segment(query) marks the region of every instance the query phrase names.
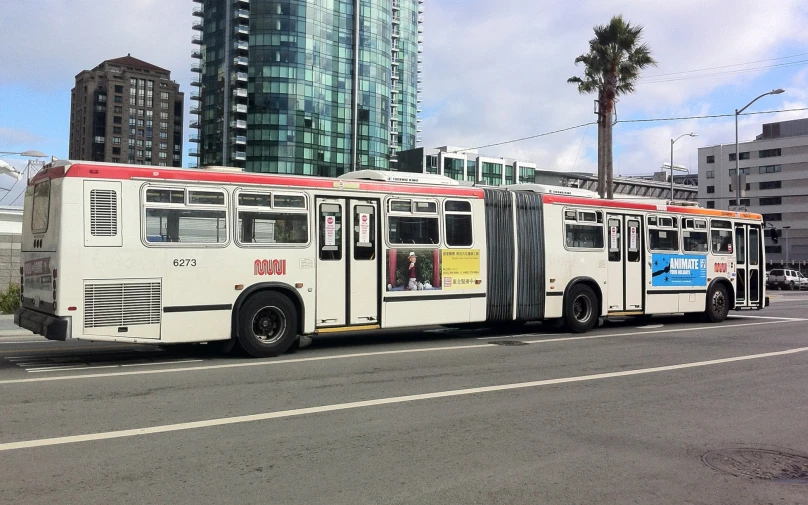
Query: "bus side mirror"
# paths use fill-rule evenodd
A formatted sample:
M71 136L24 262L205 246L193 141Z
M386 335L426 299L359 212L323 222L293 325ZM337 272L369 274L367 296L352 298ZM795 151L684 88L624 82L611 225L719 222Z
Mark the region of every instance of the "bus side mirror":
M779 234L777 229L776 228L772 228L770 234L771 239L774 244L778 243Z

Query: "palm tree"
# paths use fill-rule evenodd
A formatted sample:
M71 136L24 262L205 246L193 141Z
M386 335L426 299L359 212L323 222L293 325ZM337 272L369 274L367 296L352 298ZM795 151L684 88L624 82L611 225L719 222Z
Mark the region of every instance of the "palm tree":
M643 27L624 21L621 15L612 18L608 25L594 26L595 37L589 41L589 52L575 58L575 64L584 63L584 76L568 78L568 83L577 84L580 94L598 92L598 191L601 197L613 198L612 127L612 118L617 97L633 92L641 70L648 66L656 66L656 62L651 56L649 47L641 41Z

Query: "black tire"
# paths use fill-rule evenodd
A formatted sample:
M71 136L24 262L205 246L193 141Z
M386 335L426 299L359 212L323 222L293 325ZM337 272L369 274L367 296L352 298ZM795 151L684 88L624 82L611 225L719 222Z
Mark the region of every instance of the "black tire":
M238 342L241 348L249 355L256 358L269 357L274 357L282 354L290 348L297 338L298 316L294 305L289 298L282 294L275 292L263 292L251 296L242 306L238 314L239 322Z
M711 322L715 323L724 321L726 318L730 308L730 300L727 288L721 284L717 284L712 287L708 293L706 312L707 319Z
M589 287L583 284L577 284L571 288L565 297L564 316L566 326L572 333L583 333L592 329L597 322L599 314L597 298L593 290Z

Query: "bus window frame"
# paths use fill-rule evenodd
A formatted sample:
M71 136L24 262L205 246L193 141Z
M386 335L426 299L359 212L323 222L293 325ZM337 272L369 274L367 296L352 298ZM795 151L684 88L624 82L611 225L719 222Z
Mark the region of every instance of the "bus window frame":
M442 227L443 225L443 241L447 249L469 249L474 248L476 241L474 230L474 211L470 200L455 198L447 198L443 200L441 208L442 212L439 211ZM446 216L468 215L470 217L471 243L468 245L449 245L448 240L447 223ZM463 202L469 205L469 211L446 211L446 205L449 202Z
M145 183L141 186L139 198L140 214L140 238L143 245L150 248L191 248L195 249L222 248L229 246L233 238L233 226L231 220L232 211L230 203L230 192L224 187L217 186L181 185ZM226 227L226 236L224 242L150 242L147 238L147 217L148 209L171 209L175 210L182 209L193 211L224 211L225 215L223 219ZM148 189L169 190L183 190L184 196L182 204L176 203L146 202L146 196ZM225 196L225 204L188 204L188 194L190 190L199 191L222 191Z
M238 187L233 190L233 214L232 225L234 230L233 239L237 247L246 249L257 248L274 248L305 249L311 246L313 238L311 209L309 195L304 192L298 192L258 190ZM241 242L241 230L239 226L239 214L242 210L255 212L261 214L284 213L305 215L307 220L307 239L305 243ZM277 209L274 204L276 195L285 196L303 196L305 208L282 207ZM269 195L270 206L255 206L239 204L239 195L244 194Z
M384 203L384 236L385 244L391 249L398 249L403 247L407 247L425 249L440 249L445 247L444 243L442 218L442 206L440 201L436 198L403 198L399 195L386 196ZM390 216L395 217L434 218L438 220L437 226L438 238L437 242L433 244L411 243L392 243L390 240ZM415 201L435 203L436 213L415 212ZM394 201L400 202L405 201L410 201L410 212L398 211L390 211L391 205Z
M735 243L734 231L735 221L727 219L722 219L710 219L709 226L710 254L726 256L735 256ZM713 242L712 233L713 229L727 231L730 237L730 242L733 247L733 251L721 251L717 252L713 250ZM716 221L729 223L729 228L720 227L714 228L713 223Z
M681 216L675 216L659 214L647 214L645 219L646 231L645 235L648 253L667 254L677 254L682 253L681 234L681 226L682 220ZM651 232L653 230L671 231L677 233L676 242L676 249L652 249ZM659 224L659 219L671 219L671 226L663 226ZM652 217L656 220L655 224L649 223Z
M585 208L567 207L563 207L562 212L561 241L565 250L573 252L602 252L606 251L607 240L606 239L606 231L607 227L605 222L606 218L603 210L596 210ZM601 234L602 246L593 248L583 247L568 246L567 241L567 235L566 231L567 223L573 223L580 226L601 227ZM594 224L590 221L580 221L579 218L584 213L595 213L595 219ZM568 220L567 215L568 210L575 213L575 221ZM600 215L600 222L598 222L598 215Z
M682 216L680 219L680 226L681 231L679 248L683 254L696 254L705 255L709 254L711 246L709 226L707 218L691 217ZM685 240L685 232L704 233L706 249L703 251L695 251L685 250L684 244ZM696 224L698 222L704 222L704 228L698 228ZM693 221L693 227L688 227L688 221Z

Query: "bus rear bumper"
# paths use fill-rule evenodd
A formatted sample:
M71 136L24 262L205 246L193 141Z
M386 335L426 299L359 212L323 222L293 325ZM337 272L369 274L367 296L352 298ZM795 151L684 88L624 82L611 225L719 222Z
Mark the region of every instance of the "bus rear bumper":
M59 317L50 315L26 308L18 308L14 315L14 321L15 325L45 337L46 339L58 341L64 341L71 338L71 317Z

